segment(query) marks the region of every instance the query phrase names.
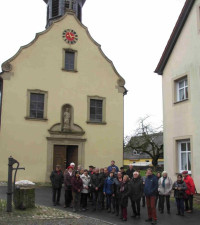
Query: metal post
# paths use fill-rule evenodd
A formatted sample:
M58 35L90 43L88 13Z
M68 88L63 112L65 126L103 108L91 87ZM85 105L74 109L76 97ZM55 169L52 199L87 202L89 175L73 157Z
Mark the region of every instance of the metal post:
M7 195L7 212L12 212L12 170L13 162L13 158L10 156L8 160L8 180Z

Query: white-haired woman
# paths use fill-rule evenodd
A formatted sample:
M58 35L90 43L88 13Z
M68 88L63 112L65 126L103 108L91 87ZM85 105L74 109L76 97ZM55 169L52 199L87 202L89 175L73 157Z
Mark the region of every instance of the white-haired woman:
M166 198L167 212L169 215L170 213L170 196L172 189L173 184L171 178L168 177L168 173L165 171L162 172L162 177L159 179L158 184L158 189L160 197L161 203L161 210L160 212L161 214L164 213L164 206L165 200Z

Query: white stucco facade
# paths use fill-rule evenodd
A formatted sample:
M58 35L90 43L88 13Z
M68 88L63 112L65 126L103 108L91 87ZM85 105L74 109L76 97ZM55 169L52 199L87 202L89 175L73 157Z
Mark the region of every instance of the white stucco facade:
M177 173L181 172L181 166L180 153L178 147L178 143L181 141L187 141L190 143L191 157L191 173L196 185L197 190L200 191L200 177L199 173L200 169L200 95L200 16L199 12L200 4L200 0L196 0L194 4L185 24L173 50L163 72L162 78L163 92L163 105L164 127L164 149L165 169L174 180ZM183 101L177 101L177 82L185 76L188 82L188 98Z

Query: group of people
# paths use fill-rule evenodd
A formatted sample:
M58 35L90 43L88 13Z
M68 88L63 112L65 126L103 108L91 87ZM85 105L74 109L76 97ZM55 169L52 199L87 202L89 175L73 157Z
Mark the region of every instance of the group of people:
M123 167L119 168L115 165L115 161L113 159L110 166L100 169L93 166L89 166L89 170L84 169L79 165L75 171L75 164L71 163L69 167L63 173L59 165L56 166L56 170L52 172L50 178L52 185L53 194L52 199L54 205L59 205L62 186L64 182L65 194L65 208L72 207L74 212L78 211L86 211L88 208L88 201L92 202L92 207L93 211L106 209L110 213L117 214L115 215L120 217L123 221L127 221L127 212L128 202L130 198L133 213L132 217L139 218L140 216L140 204L142 198L142 205L144 208L146 202L148 215L147 222L151 222L151 224L157 224L157 216L156 209L157 205L161 214L164 213L165 200L166 200L167 212L170 215L170 196L173 189L174 191L174 196L176 200L177 208L177 215L184 216L184 211L191 213L193 209L193 196L195 193L195 186L192 177L185 171L177 176L177 180L173 183L171 178L168 175L166 171L154 175L152 169L148 168L144 177L140 177L140 171L136 171L133 169L133 165L129 165L129 169L125 171Z

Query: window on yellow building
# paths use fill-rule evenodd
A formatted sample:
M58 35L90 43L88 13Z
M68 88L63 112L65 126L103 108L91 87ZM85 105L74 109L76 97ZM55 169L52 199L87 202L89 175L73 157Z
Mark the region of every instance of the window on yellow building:
M176 101L178 102L183 101L188 99L188 81L187 76L183 78L176 81L175 80L176 84Z
M89 123L106 124L105 119L105 112L106 114L105 107L105 98L96 96L88 96L88 117L87 122Z
M74 71L75 69L75 52L71 51L65 51L65 70L70 71Z
M179 172L182 172L186 170L190 173L191 173L191 153L190 140L184 140L182 141L178 141L178 148L179 164Z
M36 90L28 90L28 93L27 98L28 96L27 103L27 115L26 119L33 119L46 120L47 118L47 93L46 91Z

